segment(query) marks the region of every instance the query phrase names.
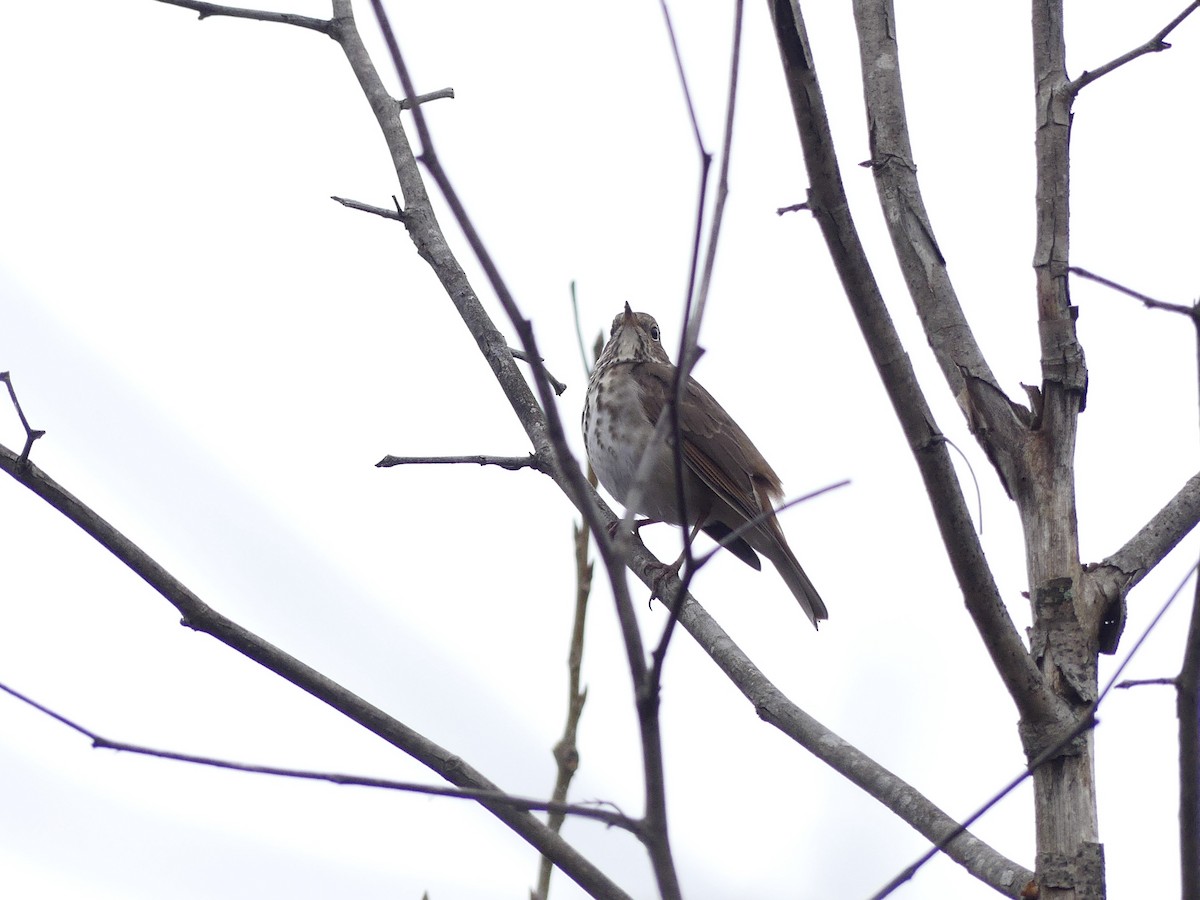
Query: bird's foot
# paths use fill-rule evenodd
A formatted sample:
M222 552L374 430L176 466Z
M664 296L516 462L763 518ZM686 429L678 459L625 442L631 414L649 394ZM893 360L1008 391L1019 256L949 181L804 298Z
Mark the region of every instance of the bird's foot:
M633 525L632 533L637 534L643 526L654 524L658 524L661 520L646 518L647 519L634 520ZM610 538L615 538L624 520L619 519L607 525L607 530Z
M648 569L653 570L654 574L651 577L652 592L648 602L651 603L656 599L666 602L667 598L665 592L667 581L673 577L678 577L684 559L683 555L672 564L668 565L656 561L648 565Z

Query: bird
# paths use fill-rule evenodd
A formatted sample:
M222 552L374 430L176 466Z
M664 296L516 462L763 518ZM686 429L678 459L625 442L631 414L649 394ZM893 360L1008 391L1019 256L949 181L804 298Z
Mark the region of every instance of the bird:
M637 526L654 522L684 524L678 506L673 430L668 423L664 439L652 441L658 421L674 397L677 369L662 344L660 328L652 315L633 311L628 302L614 319L608 339L590 375L582 415L582 427L588 460L601 484L621 504L637 503L633 513L648 517ZM760 554L772 562L813 625L828 618L826 606L792 551L773 511L782 494L782 482L750 439L727 412L695 379L687 378L678 415L684 467L684 506L689 526L703 531L752 568L761 570ZM633 494L643 457L647 452L644 481ZM732 532L765 514L758 522L730 539Z

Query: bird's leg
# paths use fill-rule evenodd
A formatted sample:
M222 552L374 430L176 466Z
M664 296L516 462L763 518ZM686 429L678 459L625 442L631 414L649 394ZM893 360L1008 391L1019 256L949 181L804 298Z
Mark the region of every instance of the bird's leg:
M654 567L661 570L653 578L652 592L650 600L659 599L665 600L662 591L663 582L670 576L677 577L684 562L688 555L687 547L691 546L700 530L703 523L702 521L693 526L687 545L678 558L670 566L660 563L653 563ZM651 520L645 520L640 524L649 524Z
M646 518L647 519L635 520L633 523L633 533L637 534L641 528L647 525L658 524L662 520ZM615 537L623 519L619 519L607 526L610 537Z

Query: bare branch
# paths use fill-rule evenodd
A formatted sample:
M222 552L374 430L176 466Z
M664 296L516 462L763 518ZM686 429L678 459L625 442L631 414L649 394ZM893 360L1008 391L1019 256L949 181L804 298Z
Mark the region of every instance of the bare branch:
M717 547L696 560L695 567L696 572L710 561L720 550L762 523L770 517L829 492L847 486L851 483L849 479L844 479L787 501L770 511L765 511L751 518L722 537ZM690 572L682 582L685 592L688 588L690 575L694 574Z
M849 484L850 480L844 480L792 499L773 509L764 511L746 521L721 538L716 547L692 562L687 569L675 594L676 602L668 604L670 615L659 642L652 654L653 662L652 677L656 684L660 679L667 649L671 637L672 629L678 618L677 604L686 596L694 576L724 548L737 541L740 537L771 517L792 507L821 495Z
M573 527L575 548L576 582L575 610L568 656L568 670L569 674L567 718L562 737L554 746L553 753L557 767L556 781L551 796L552 802L565 802L570 784L578 768L580 755L577 746L577 732L587 694L586 688L581 688L581 673L586 617L594 569L589 559L589 530L581 525ZM538 900L547 900L554 861L542 856L534 897ZM547 819L547 826L556 833L560 831L565 818L560 812L551 811ZM594 477L589 471L589 480L594 481Z
M431 92L419 95L413 98L404 97L399 100L400 107L403 109L410 109L415 105L423 104L432 101L440 99L454 99L455 93L453 88L448 87Z
M1147 308L1158 309L1184 315L1190 319L1196 331L1197 357L1197 374L1200 378L1200 300L1189 306L1161 301L1120 284L1077 267L1072 267L1070 271L1081 276L1097 282L1141 301Z
M1184 659L1176 682L1179 735L1180 809L1181 897L1200 897L1200 577L1195 590Z
M555 392L556 396L561 396L563 392L567 389L567 385L554 377L544 365L544 359L539 357L538 360L542 371ZM529 362L530 358L526 351L513 348L509 348L515 358L521 361Z
M394 207L390 208L384 208L375 206L358 201L334 195L329 198L348 208L369 213L375 215L397 221L404 222L404 215Z
M211 757L152 748L106 738L0 682L0 689L90 739L95 749L105 749L242 772L305 780L323 781L335 784L367 787L428 795L497 803L526 811L538 810L549 811L558 816L572 815L596 820L637 834L641 824L620 813L603 809L598 806L532 799L507 794L501 791L464 788L451 788L363 776L242 763Z
M1195 0L1162 29L1143 44L1091 71L1085 71L1077 78L1068 84L1067 88L1073 95L1077 94L1082 88L1123 65L1141 56L1169 49L1171 45L1165 42L1165 38L1180 24L1200 6L1200 0Z
M1072 266L1068 269L1071 273L1096 282L1140 301L1148 308L1164 310L1182 314L1194 319L1200 314L1195 306L1189 306L1161 301L1119 283L1093 273L1080 267Z
M1125 599L1130 590L1164 558L1200 521L1200 472L1187 481L1171 500L1122 547L1103 561L1085 566L1083 587L1092 598L1091 602L1105 610L1101 649L1107 653L1115 652L1125 620Z
M1101 562L1097 567L1115 567L1130 578L1124 586L1125 592L1135 584L1173 549L1200 521L1200 471L1186 482L1171 500L1121 548Z
M680 83L684 96L690 122L693 130L694 139L703 154L703 141L700 130L686 75L683 66L680 52L668 6L665 0L660 0L660 5L668 32L669 40Z
M958 828L958 823L911 786L804 712L770 681L696 601L689 594L680 605L679 623L686 629L753 706L757 714L878 801L929 840L938 842ZM1033 873L1007 858L970 833L961 833L950 842L944 851L977 878L1010 897L1016 897L1021 887L1033 877ZM654 588L654 573L640 575L646 584ZM666 590L670 597L680 587L677 580ZM642 548L637 561L653 559Z
M34 465L21 459L6 447L0 446L0 468L64 515L126 565L179 611L186 626L210 635L317 698L417 760L457 787L487 791L499 789L469 764L299 660L215 611L119 531ZM480 800L483 805L541 853L552 856L563 871L595 895L628 900L628 896L589 861L532 815L492 801Z
M968 324L939 247L921 193L906 118L893 3L889 0L855 0L853 6L858 35L871 150L870 164L894 251L926 336L953 396L961 398L964 392L964 376L978 378L1000 389Z
M691 289L686 304L673 392L674 400L669 411L672 431L676 496L682 522L683 551L687 574L684 587L697 569L692 552L694 532L688 524L684 483L683 439L680 430L680 415L685 387L692 369L702 354L698 341L711 283L729 189L728 182L741 55L744 6L742 0L736 0L734 7L734 23L721 158L716 195L709 227L708 238L693 310ZM652 657L649 690L658 694L667 650L675 627L678 610L672 605L668 605L669 617ZM703 226L705 189L711 157L700 143L698 127L695 133L701 158L702 180L696 226L697 239ZM679 54L665 1L663 7L673 48ZM680 63L679 74L690 102L690 92ZM694 267L689 285L695 280Z
M1101 704L1114 687L1120 687L1118 679L1178 597L1198 567L1193 566L1163 604L1110 677L1104 688L1065 731L1028 763L1024 771L1005 786L963 822L957 831L944 838L873 896L869 900L882 900L915 875L918 870L938 853L946 851L947 844L1029 777L1036 774L1046 763L1056 759L1079 738L1100 724L1095 715ZM1024 898L1031 895L1027 890L1022 890L1018 896ZM1035 890L1039 885L1035 881L1032 886ZM1036 891L1031 896L1038 896Z
M1048 691L1005 607L977 537L941 432L921 391L915 373L887 309L853 221L834 150L834 143L799 6L793 1L773 3L774 27L811 184L809 204L822 232L849 301L922 476L939 529L966 604L1001 677L1022 717L1038 721L1056 721L1062 703Z
M18 460L18 465L23 468L28 464L29 456L34 442L45 434L44 430L31 428L23 411L11 380L11 374L7 372L0 372L0 379L6 386L13 406L17 414L26 435L24 446Z
M1125 690L1140 686L1159 685L1166 685L1177 686L1178 679L1174 677L1161 677L1159 678L1137 679L1127 679L1117 683L1114 688L1118 689Z
M541 471L541 465L533 454L519 457L503 457L480 455L432 457L400 456L387 455L374 465L379 468L416 464L423 465L434 464L474 464L482 466L491 465L514 471L524 468L531 468Z
M534 372L534 381L540 398L542 414L535 409L522 419L540 454L545 451L556 480L581 511L598 544L613 590L637 702L645 702L642 692L647 670L642 641L624 575L624 566L604 528L599 500L570 451L554 397L551 393L531 323L524 318L438 159L420 105L411 111L422 148L422 161L435 180L520 339ZM660 891L667 900L680 897L680 889L667 837L665 787L661 735L657 718L639 717L646 785L645 829L642 838L653 866ZM372 7L379 22L389 53L406 95L415 96L415 90L381 0L372 0ZM349 0L335 0L335 11L344 7L349 13ZM419 174L411 173L408 177L419 180ZM544 450L537 439L546 440Z
M232 17L291 25L312 30L331 35L335 24L332 20L324 20L288 13L248 9L233 7L195 0L157 0L163 3L198 12L201 20L211 16Z

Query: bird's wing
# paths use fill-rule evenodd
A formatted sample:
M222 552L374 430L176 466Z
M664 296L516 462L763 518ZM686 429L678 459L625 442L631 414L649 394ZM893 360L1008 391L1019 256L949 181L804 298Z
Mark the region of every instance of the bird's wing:
M737 511L749 519L770 508L770 500L783 494L779 478L733 419L699 383L689 377L680 411L680 428L683 439L683 455L688 467L709 487ZM641 379L643 408L651 422L656 423L672 395L676 368L672 365L649 362L640 364L645 377Z

